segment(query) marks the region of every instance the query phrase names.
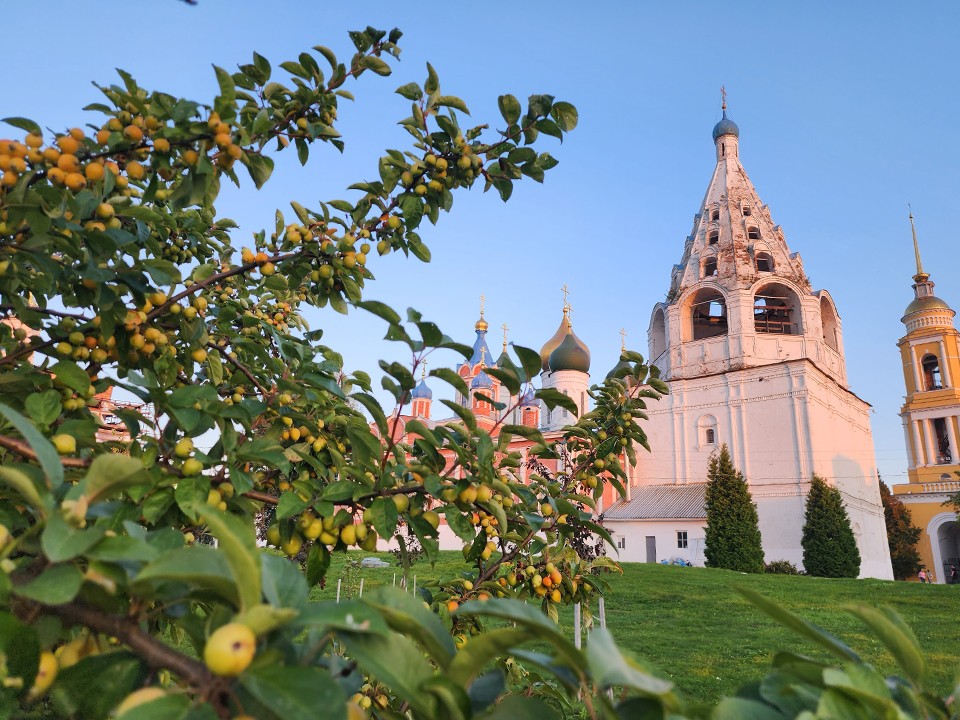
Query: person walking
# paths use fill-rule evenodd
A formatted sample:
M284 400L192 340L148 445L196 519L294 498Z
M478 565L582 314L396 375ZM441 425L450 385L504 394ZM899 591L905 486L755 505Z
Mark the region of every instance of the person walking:
M927 575L925 569L926 568L921 568L918 574L919 582L922 583L926 583L927 581Z
M956 565L951 565L951 568L948 582L951 584L956 584L958 580L958 571Z

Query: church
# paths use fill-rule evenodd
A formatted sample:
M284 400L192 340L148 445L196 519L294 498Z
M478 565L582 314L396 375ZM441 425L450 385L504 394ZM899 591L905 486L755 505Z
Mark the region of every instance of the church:
M704 565L704 493L709 457L725 443L735 464L747 480L758 511L766 561L786 560L802 567L801 538L807 492L814 473L822 477L842 494L862 558L861 576L892 579L867 403L852 392L847 383L840 316L829 291L812 289L799 254L789 250L783 232L760 199L739 159L739 127L727 116L725 103L721 120L713 129L716 165L678 263L670 270L668 299L654 306L648 328L648 358L660 371L671 392L650 405L644 426L652 451L639 450L637 467L628 467L627 497L605 493L598 515L614 537L619 560L627 562L683 561ZM455 401L474 410L481 427L495 427L499 411L473 394L488 396L515 408L506 422L540 427L548 441L575 418L563 409L540 407L531 393L516 399L483 369L496 364L487 343L488 324L481 310L472 357L456 369L470 389L471 398L459 394ZM542 347L541 387L563 391L584 411L589 410L590 351L574 332L566 302L558 330ZM430 420L431 390L423 379L414 392L410 412L399 417L401 424L411 418L433 424L457 420ZM524 452L525 439L515 437L509 449Z

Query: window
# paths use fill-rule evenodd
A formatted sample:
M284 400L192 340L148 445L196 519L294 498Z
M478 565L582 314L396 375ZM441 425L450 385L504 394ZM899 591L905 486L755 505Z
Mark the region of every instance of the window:
M925 390L930 391L943 389L938 357L934 355L930 354L923 357L922 362L922 366Z
M933 419L933 426L937 449L937 464L952 464L952 457L946 423L946 419L941 417Z
M678 549L684 549L688 548L688 531L677 531L677 545Z
M697 421L697 444L699 448L706 450L713 450L717 442L717 421L714 416L708 414L700 417Z
M716 257L711 257L704 260L703 265L703 276L704 278L718 275L717 262Z
M759 229L756 227L749 227L747 230L747 235L748 239L753 240L759 240L761 237Z
M746 217L747 217L752 215L752 211L751 207L747 206L743 206L742 209L742 215Z
M754 324L756 332L761 333L794 335L803 333L799 325L800 314L798 299L792 291L785 286L777 284L771 284L758 289L754 297Z
M719 231L714 230L710 232L708 236L708 245L714 245L718 243L719 235Z
M715 436L715 430L712 428L708 428L705 432L704 441L705 439L705 444L712 445L716 443Z
M755 262L757 271L760 272L773 272L774 268L774 264L772 256L766 252L759 252L756 256Z
M715 209L712 211L711 220L714 221L719 221L720 217L720 214L719 209Z
M618 549L625 549L625 536L621 536L616 539L616 545Z

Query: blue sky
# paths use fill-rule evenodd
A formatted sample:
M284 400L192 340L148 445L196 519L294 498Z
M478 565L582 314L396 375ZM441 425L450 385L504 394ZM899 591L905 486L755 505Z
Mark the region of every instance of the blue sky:
M345 60L353 50L345 31L366 26L403 29L402 59L389 79L367 76L349 86L359 101L341 105L339 126L348 144L345 155L321 150L305 170L289 157L263 192L227 189L217 209L242 224L235 244L245 245L250 232L272 224L274 208L344 197L349 183L376 177L376 161L385 148L406 148L406 134L394 124L409 112L408 102L391 92L402 83L424 80L426 60L437 68L444 93L463 97L477 122L497 123L496 95L546 92L578 106L581 124L562 146L551 139L543 146L561 161L542 186L524 180L508 204L478 190L456 197L454 212L423 233L434 262L372 258L368 296L400 308L414 306L456 339L471 342L480 293L486 294L491 347L499 347L499 325L508 323L512 341L539 349L560 321L562 284L570 287L575 331L592 349L594 377L602 377L617 360L620 327L626 328L628 345L644 352L651 308L664 296L715 163L710 131L720 115L719 86L728 88L729 115L741 126L740 158L792 250L800 252L814 287L830 290L841 314L851 388L875 407L872 417L878 464L887 482L905 481L906 458L898 412L904 389L896 341L903 333L900 315L912 297L913 264L906 204L912 202L925 263L941 297L960 309L953 212L957 212L960 99L949 81L960 61L954 30L960 23L960 5L893 3L646 2L594 3L555 2L456 4L433 8L393 2L339 3L236 0L201 0L196 8L174 0L100 1L34 0L5 7L5 55L18 59L0 102L0 116L25 115L55 129L97 119L78 110L99 97L91 82L112 83L119 65L145 85L204 102L217 91L210 64L232 68L256 50L277 64L318 43L330 46ZM355 312L345 319L322 313L309 317L353 368L375 372L377 358L405 359L399 349L380 342L382 323ZM56 18L63 29L55 43L31 32L43 18Z

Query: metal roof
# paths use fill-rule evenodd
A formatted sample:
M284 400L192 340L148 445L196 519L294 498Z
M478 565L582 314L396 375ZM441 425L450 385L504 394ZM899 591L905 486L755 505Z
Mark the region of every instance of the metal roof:
M706 517L705 506L705 495L706 483L694 483L682 485L677 484L632 487L630 500L620 500L603 513L603 519L608 520L671 519L700 519Z

